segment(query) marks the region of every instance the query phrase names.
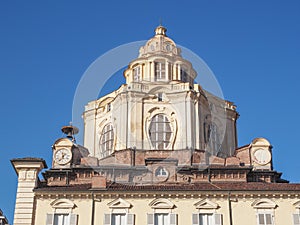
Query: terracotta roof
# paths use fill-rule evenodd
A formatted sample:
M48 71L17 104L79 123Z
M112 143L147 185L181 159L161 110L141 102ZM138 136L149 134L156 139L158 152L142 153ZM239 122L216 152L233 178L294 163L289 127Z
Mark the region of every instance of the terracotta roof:
M241 182L213 183L205 182L207 183L183 184L162 184L142 185L124 184L116 183L108 184L106 189L101 190L103 191L116 191L120 192L141 191L300 191L300 183L274 183L252 182ZM58 186L45 186L36 188L35 191L40 191L44 192L51 191L87 191L91 190L91 184L80 184L82 185Z

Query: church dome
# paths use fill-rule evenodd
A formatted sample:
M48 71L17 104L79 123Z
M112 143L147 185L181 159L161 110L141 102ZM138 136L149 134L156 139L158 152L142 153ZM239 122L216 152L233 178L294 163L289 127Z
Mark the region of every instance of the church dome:
M147 41L145 45L140 48L138 58L130 62L127 68L124 72L127 84L134 82L166 82L164 83L173 82L178 82L189 83L189 86L193 86L195 77L198 75L190 62L182 58L181 53L181 49L177 47L174 41L166 35L167 29L160 25L155 29L155 35Z
M168 37L167 37L166 33L167 29L164 27L160 25L155 30L155 36L153 37L149 40L147 42L144 46L140 48L139 57L145 57L156 54L164 54L172 56L176 56L174 55L180 56L180 49L176 47L176 45L174 41Z

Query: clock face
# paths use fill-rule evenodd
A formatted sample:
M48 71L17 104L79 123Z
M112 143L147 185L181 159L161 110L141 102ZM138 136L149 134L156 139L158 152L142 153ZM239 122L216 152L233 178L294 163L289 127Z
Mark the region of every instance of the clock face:
M264 165L270 162L271 160L271 154L268 150L264 149L259 149L255 151L253 155L254 155L254 159L258 164L263 165Z
M69 149L63 148L64 149L60 149L55 152L54 160L59 164L62 165L69 163L71 161L72 155L71 151Z

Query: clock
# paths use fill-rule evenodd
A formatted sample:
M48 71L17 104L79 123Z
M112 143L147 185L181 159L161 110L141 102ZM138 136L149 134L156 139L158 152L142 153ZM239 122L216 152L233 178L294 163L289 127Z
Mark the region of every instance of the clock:
M72 158L72 154L71 150L66 148L61 148L63 149L58 149L55 153L54 158L55 162L60 165L64 165L70 162Z
M269 163L271 160L271 154L269 150L265 149L256 149L258 150L254 151L253 155L254 157L254 161L261 165L265 165Z

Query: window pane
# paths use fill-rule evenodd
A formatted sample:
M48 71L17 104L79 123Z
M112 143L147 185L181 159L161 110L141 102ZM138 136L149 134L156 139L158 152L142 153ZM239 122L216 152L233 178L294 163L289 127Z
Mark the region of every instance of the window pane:
M69 215L67 214L55 214L54 217L54 225L69 225Z
M170 124L168 118L163 114L157 114L152 118L149 130L150 140L151 138L152 145L159 149L163 149L167 148L170 143L170 141L172 133Z
M112 214L112 220L111 225L126 225L126 219L125 221L126 217L126 214Z
M202 225L213 225L213 214L199 214L199 224Z
M155 62L155 80L165 80L165 64L160 62Z
M265 214L266 218L266 225L272 225L272 218L271 214Z
M156 213L154 217L155 221L155 225L168 225L168 214L162 213Z
M260 214L258 215L259 219L259 225L265 225L265 223L264 214Z
M101 133L100 144L99 142L99 147L101 151L100 152L100 156L101 158L109 156L112 152L113 146L114 135L113 128L111 124L107 124L103 129Z

